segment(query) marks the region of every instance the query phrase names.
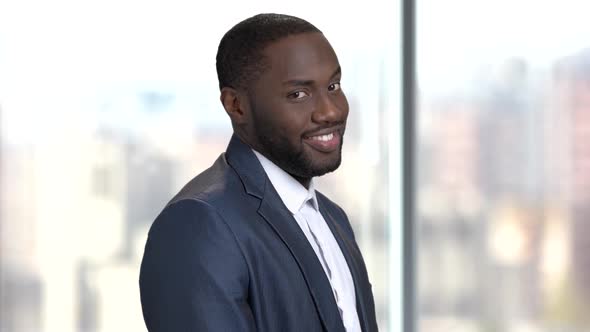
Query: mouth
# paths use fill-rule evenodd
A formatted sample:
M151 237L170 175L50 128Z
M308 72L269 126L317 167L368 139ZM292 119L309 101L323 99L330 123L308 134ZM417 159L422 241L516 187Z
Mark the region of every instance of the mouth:
M310 146L316 150L321 152L328 153L338 150L341 144L341 139L342 137L340 131L334 128L331 132L327 132L311 136L304 137L303 141Z

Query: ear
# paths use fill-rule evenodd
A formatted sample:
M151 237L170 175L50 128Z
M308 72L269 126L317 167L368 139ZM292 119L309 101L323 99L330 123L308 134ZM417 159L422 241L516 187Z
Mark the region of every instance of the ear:
M246 100L244 100L245 96L241 93L235 89L230 87L225 87L221 89L220 100L226 112L229 116L233 125L242 126L247 122L248 104Z

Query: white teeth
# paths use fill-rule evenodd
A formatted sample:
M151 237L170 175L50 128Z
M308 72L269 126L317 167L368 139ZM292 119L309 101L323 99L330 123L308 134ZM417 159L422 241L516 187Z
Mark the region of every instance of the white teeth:
M312 136L311 139L321 141L328 141L333 139L334 137L334 133L331 133L329 134L317 136Z

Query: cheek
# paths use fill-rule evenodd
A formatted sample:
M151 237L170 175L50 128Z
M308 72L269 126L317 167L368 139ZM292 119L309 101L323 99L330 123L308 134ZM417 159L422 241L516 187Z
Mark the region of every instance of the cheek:
M277 141L290 142L289 144L296 144L301 140L301 136L305 129L305 122L299 117L292 115L298 113L294 110L285 111L284 109L273 113L267 113L261 116L257 120L257 126L259 131L269 138Z
M308 126L311 121L311 112L308 107L301 106L299 107L286 107L281 110L280 124L278 126L283 135L287 134L291 136L301 136L308 129Z
M301 140L304 132L309 129L309 124L311 120L311 107L307 104L289 104L273 98L269 98L269 102L259 108L260 114L259 123L261 124L260 129L276 138L280 137L284 140L289 141L295 144Z
M298 118L286 118L287 122L282 122L280 125L276 126L275 131L277 135L286 137L289 141L297 141L301 140L302 136L306 129L306 121L302 121Z
M343 93L341 96L342 97L337 99L337 105L339 109L343 112L345 117L347 117L349 110L349 105L346 97Z

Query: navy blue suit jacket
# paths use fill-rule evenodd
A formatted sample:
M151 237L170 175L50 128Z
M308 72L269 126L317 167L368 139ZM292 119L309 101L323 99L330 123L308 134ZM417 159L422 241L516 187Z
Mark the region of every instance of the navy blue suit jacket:
M227 150L212 166L188 183L164 209L154 222L149 233L140 272L140 288L143 313L148 330L154 332L199 331L278 331L282 332L345 331L338 310L330 284L317 257L307 239L273 187L260 163L250 148L233 135ZM317 193L320 211L333 233L347 262L354 281L359 319L364 332L377 331L373 297L365 266L348 220L342 209L323 195Z

